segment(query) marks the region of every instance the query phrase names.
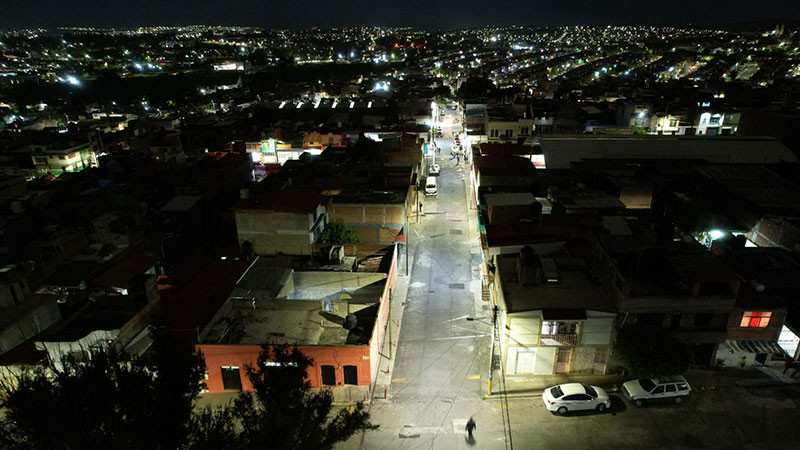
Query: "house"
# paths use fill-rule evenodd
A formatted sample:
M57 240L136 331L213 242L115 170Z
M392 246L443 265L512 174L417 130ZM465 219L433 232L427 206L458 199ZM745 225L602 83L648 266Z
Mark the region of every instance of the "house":
M798 358L797 347L800 342L797 321L791 320L800 307L798 295L800 291L800 261L786 250L775 248L762 248L744 247L745 237L730 237L715 242L712 251L720 255L721 259L744 279L738 294L737 301L728 321L726 340L718 346L715 359L719 363L729 366L767 365L773 360L781 364L786 354L794 359Z
M604 220L603 224L590 228L585 249L592 268L620 315L618 327L670 332L679 339L693 346L697 358L710 364L719 344L725 341L732 312L736 306L741 278L718 258L696 242L680 243L659 241L649 230L624 220Z
M313 247L328 220L329 199L315 191L289 188L285 190L269 192L242 199L234 206L236 224L240 246L251 245L257 255L273 255L279 253L298 255L312 255Z
M208 325L200 332L198 348L205 356L207 367L206 387L211 392L251 389L243 369L256 361L262 345L292 344L313 359L315 364L309 368L308 379L313 388L332 388L335 394L346 394L350 400L369 400L369 386L375 379L389 311L389 303L397 276L395 247L391 246L383 257L382 270L371 272L346 272L300 271L273 265L271 260L263 257L256 258L232 290L226 303L222 306Z
M152 275L141 275L132 278L129 283L128 295L105 296L97 299L71 316L45 330L35 338L36 349L47 353L49 361L56 367L61 367L62 361L65 357L72 357L80 361L91 357L91 352L97 349L112 348L136 356L144 352L152 341L148 327L152 317L159 308L160 299L156 285L156 277Z
M520 253L497 256L493 290L498 309L498 321L500 329L500 349L506 375L599 374L605 374L608 356L612 348L616 315L614 307L602 288L592 278L584 259L565 256L540 257L531 247L525 247Z

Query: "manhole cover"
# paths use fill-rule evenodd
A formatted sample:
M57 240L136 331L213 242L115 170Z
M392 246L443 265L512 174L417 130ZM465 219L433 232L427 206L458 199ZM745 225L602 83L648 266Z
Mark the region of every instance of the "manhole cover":
M466 286L462 283L451 283L453 284L449 284L449 288L452 289L462 289L462 291L465 287Z
M462 235L462 230L454 229L452 229L448 232L452 235Z

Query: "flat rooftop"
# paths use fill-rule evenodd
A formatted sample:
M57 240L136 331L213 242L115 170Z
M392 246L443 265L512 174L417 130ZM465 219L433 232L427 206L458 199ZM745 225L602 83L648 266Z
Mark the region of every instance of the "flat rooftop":
M537 310L589 310L609 312L615 312L614 307L604 291L601 284L592 279L589 269L585 264L574 264L575 258L569 258L571 265L558 265L560 258L555 258L560 280L556 283L546 283L538 286L530 285L521 285L515 280L517 255L514 255L504 255L497 258L497 276L501 278L504 296L509 312L517 312Z
M279 299L262 300L255 303L242 299L231 299L225 306L225 314L201 338L201 344L256 345L266 344L325 345L339 346L344 345L366 345L369 341L377 314L377 304L357 304L342 302L333 306L331 311L323 310L322 302ZM345 329L343 325L345 317L348 311L356 316L358 325L352 330Z
M366 345L370 338L388 274L380 272L348 272L296 271L287 268L270 266L272 259L257 258L231 291L230 297L202 332L200 342L204 344L254 345L286 343L300 345ZM349 330L343 326L347 314L354 314L357 320L357 327Z

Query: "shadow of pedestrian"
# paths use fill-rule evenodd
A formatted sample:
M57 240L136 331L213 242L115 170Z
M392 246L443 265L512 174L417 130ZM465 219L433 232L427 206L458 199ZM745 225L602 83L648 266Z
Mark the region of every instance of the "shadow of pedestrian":
M475 440L474 436L465 436L465 441L468 445L473 446L475 446L477 443L476 438Z

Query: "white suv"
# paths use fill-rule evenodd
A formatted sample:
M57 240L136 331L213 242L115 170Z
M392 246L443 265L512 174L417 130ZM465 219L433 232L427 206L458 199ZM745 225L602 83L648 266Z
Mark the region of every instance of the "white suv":
M679 403L691 392L691 388L683 376L675 376L656 379L641 379L628 381L623 384L622 389L625 396L637 406L643 406L646 402L662 400L670 400Z

